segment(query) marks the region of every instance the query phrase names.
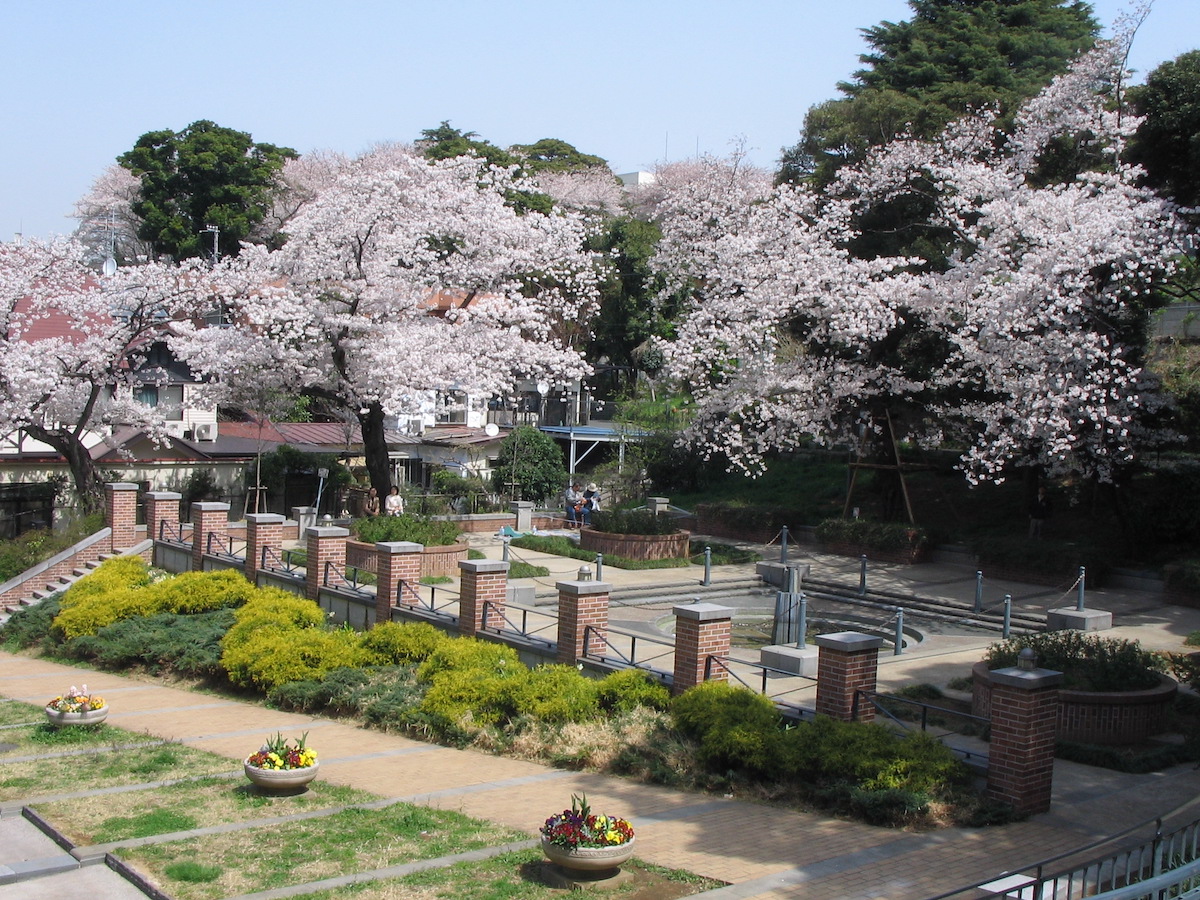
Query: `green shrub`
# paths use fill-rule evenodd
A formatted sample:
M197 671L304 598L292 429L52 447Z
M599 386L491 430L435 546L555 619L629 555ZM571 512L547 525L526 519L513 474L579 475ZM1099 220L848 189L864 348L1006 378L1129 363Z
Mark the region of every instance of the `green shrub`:
M721 682L704 682L686 691L671 702L670 713L675 726L681 733L698 741L697 758L703 765L716 770L741 770L760 775L769 771L778 752L778 738L783 724L781 716L769 698L746 689Z
M574 542L566 537L525 535L511 540L511 546L592 562L596 555L594 551L581 550ZM680 567L690 566L690 560L682 558L673 558L654 560L633 560L614 555L605 555L604 560L605 564L618 568L631 570Z
M189 614L241 606L254 596L257 589L240 573L231 569L209 572L188 571L150 585L146 590L152 597L155 608L162 612Z
M711 565L729 565L755 563L762 560L762 555L752 550L744 549L721 543L693 540L688 543L691 562L698 565L704 565L704 552L707 547L711 551L710 555Z
M646 707L657 710L666 710L670 703L670 694L668 689L658 680L643 670L633 668L615 671L598 682L598 701L602 709L608 712L619 713L629 712L638 707Z
M5 647L12 649L23 649L40 645L49 641L51 637L53 622L61 608L61 599L59 595L52 595L31 607L18 607L0 630L0 637Z
M187 615L163 614L125 619L99 629L94 635L84 635L66 643L62 651L70 657L90 661L105 669L121 671L139 665L156 674L167 671L186 677L207 678L223 675L224 671L221 665L221 639L234 622L234 613L226 608L210 612Z
M28 531L11 540L0 541L0 583L14 578L36 565L71 547L104 527L103 517L99 514L92 514L76 520L62 530L36 529Z
M439 646L452 639L431 624L421 622L405 623L388 622L370 629L362 637L362 643L365 649L374 654L379 664L415 663L424 662Z
M468 671L483 675L489 673L495 675L507 674L516 671L526 671L516 651L510 647L471 638L461 638L440 643L418 669L418 678L429 682L442 673Z
M461 532L457 524L447 521L436 521L426 517L405 514L398 516L387 516L371 517L355 520L353 530L358 540L369 543L402 541L415 542L427 546L446 546L457 543Z
M591 523L594 528L599 531L617 534L644 535L658 535L677 534L680 530L674 519L665 514L655 514L646 509L632 510L599 510L592 514Z
M277 588L258 588L249 601L237 610L234 625L222 641L222 647L228 649L242 643L251 636L256 629L267 626L274 626L286 628L312 628L325 624L326 615L316 602Z
M887 522L876 522L864 519L853 519L836 518L823 520L816 528L816 536L822 543L850 545L865 550L917 553L925 549L929 543L928 533L921 527L905 523Z
M1016 666L1019 652L1028 646L1036 653L1038 667L1063 672L1065 686L1075 689L1091 691L1125 691L1152 688L1159 684L1159 674L1164 664L1155 654L1143 650L1137 641L1106 637L1074 631L1060 631L1019 636L991 645L984 656L990 670Z
M529 672L514 691L513 699L518 714L532 716L544 723L555 724L585 721L599 714L598 695L598 682L581 674L575 667L563 665L540 665Z
M420 706L420 711L445 723L463 727L496 725L511 719L517 712L517 697L530 674L522 665L515 669L504 668L498 673L482 668L470 668L442 671L432 680Z
M325 630L316 628L299 628L268 624L258 627L243 642L223 648L221 661L231 682L240 687L256 687L265 692L288 682L319 678L334 669L344 667L359 667L370 664L373 656L361 646L358 634L348 629Z

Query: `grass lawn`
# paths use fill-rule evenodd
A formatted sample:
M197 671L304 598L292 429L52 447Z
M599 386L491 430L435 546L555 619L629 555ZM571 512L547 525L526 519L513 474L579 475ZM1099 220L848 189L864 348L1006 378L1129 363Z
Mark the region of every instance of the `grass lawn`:
M116 854L145 872L175 900L211 900L297 884L528 839L523 832L475 820L456 812L398 803L384 809L348 809L330 816L220 834L198 836L175 842L119 849ZM197 871L197 860L203 860L202 871Z

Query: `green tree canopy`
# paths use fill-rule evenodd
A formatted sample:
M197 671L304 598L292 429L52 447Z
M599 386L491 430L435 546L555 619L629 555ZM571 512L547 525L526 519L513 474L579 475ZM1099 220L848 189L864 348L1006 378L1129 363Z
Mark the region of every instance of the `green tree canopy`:
M886 143L906 129L921 138L931 137L966 111L995 103L1003 119L1065 69L1072 57L1093 44L1099 29L1089 3L1074 0L908 0L915 17L899 24L886 21L862 30L872 51L859 57L865 67L837 87L846 97L813 106L806 116L800 142L783 151L780 179L793 182L812 177L827 184L842 165L861 161L869 147Z
M1147 183L1186 207L1200 204L1200 50L1193 50L1160 65L1149 74L1145 84L1131 89L1129 95L1138 114L1145 117L1129 149L1129 158L1145 167Z
M461 156L472 155L484 158L493 165L504 167L519 165L520 160L512 154L489 141L481 139L477 133L472 131L465 132L451 126L448 120L444 120L435 128L422 130L421 136L416 143L418 148L426 158L433 160L451 159Z
M519 426L501 443L498 465L493 469L492 486L494 491L521 499L542 501L565 490L568 476L563 461L562 450L551 437L531 426Z
M556 172L567 172L582 171L594 167L607 166L607 161L598 156L583 153L566 141L550 138L544 138L533 144L512 146L508 149L519 156L525 169L531 172L551 171Z
M141 222L137 236L152 243L156 253L180 259L211 254L212 236L205 231L209 224L219 227L219 248L222 255L237 255L242 241L248 239L265 216L277 186L277 176L286 161L299 155L292 149L254 141L250 135L200 119L179 132L160 130L143 134L132 149L118 157L117 162L141 180L141 189L131 208Z

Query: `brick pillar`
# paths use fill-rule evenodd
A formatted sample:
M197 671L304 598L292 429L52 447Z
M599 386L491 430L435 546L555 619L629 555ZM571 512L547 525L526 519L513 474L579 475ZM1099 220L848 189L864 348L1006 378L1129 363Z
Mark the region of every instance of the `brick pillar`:
M990 672L992 683L990 714L991 728L986 796L1012 805L1018 812L1030 814L1044 812L1050 809L1059 686L1063 678L1062 673L1044 669L1006 668Z
M111 530L110 549L114 552L130 548L136 543L137 485L130 483L106 483L104 487L106 506L106 523Z
M556 584L559 593L558 610L559 614L557 638L557 662L572 665L582 658L584 651L586 628L591 625L591 631L587 638L587 648L590 653L604 653L607 649L606 635L607 631L610 584L596 581L561 581Z
M508 562L488 560L468 560L457 563L460 569L459 632L465 636L475 636L486 624L494 628L502 627L507 590ZM487 609L485 623L485 603L490 604Z
M875 691L879 651L883 639L849 631L817 636L815 642L819 648L816 712L843 721L853 721L855 695L858 690ZM860 703L857 713L857 721L868 722L874 720L874 707L869 703Z
M213 533L223 537L226 532L230 504L218 502L194 502L191 509L193 533L192 571L202 571L203 557L208 547L208 534Z
M422 544L413 542L379 542L375 544L377 577L375 625L391 622L391 610L394 605L415 606L418 598L408 590L401 596L398 589L402 581L414 587L420 578Z
M712 657L728 658L730 650L732 608L709 603L695 603L673 607L676 622L673 693L678 694L705 680L724 681L728 680L728 670L723 666L709 666L708 660Z
M164 521L171 523L177 530L180 519L180 510L181 494L177 492L161 491L157 492L148 492L144 495L145 511L144 515L147 528L147 536L155 540L160 539L162 529L160 523Z
M305 529L307 552L306 577L306 594L309 599L318 600L320 588L324 585L326 563L331 562L340 571L344 572L346 555L346 541L349 535L349 529L336 526L315 526Z
M281 514L261 513L248 513L246 517L246 545L244 567L244 575L252 583L256 583L256 573L263 565L263 548L270 548L278 557L282 547L282 531L284 518Z

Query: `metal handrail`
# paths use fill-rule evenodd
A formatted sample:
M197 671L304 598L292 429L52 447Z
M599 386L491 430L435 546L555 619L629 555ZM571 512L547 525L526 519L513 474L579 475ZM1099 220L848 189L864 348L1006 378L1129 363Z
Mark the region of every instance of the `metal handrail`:
M264 546L261 552L260 569L281 572L292 574L305 567L294 563L291 558L296 551L268 546ZM270 565L272 561L276 565Z
M705 680L711 678L714 666L719 666L746 688L750 690L756 690L733 669L731 664L735 664L755 670L761 671L761 684L757 691L762 694L767 694L767 679L771 673L789 677L806 679L815 683L817 679L812 676L805 675L745 660L736 659L727 656L709 655L705 661Z
M230 534L224 534L216 532L207 532L206 553L210 555L217 555L237 559L244 559L245 547L245 541L241 541L243 553L239 554L235 552L235 538ZM219 543L218 547L214 550L213 543Z
M359 573L365 570L355 566L348 565L339 567L334 560L326 560L323 575L322 585L327 587L348 589L362 596L371 596L371 592L364 590L358 579ZM354 573L352 577L347 577L347 572L352 569Z
M666 641L635 634L624 630L609 628L603 631L593 626L587 625L584 629L583 656L594 658L599 661L604 661L610 658L604 653L591 654L589 647L593 635L604 642L607 650L612 652L618 660L631 667L638 668L652 668L646 663L671 655L675 648L674 642ZM637 658L637 643L639 638L646 643L656 644L670 648L669 650L639 662ZM608 635L619 635L629 638L631 643L629 656L625 655L608 640Z
M401 596L406 592L416 599L416 606L425 608L428 612L446 616L454 615L443 611L459 601L459 593L434 585L423 585L418 582L401 579L399 583L398 590ZM441 590L451 595L451 599L438 608L437 603L437 590ZM429 588L430 593L428 601L422 596L420 591L421 587Z
M521 606L496 605L493 601L485 600L482 612L482 629L492 631L500 635L506 631L516 634L528 640L537 642L549 647L554 646L556 642L542 637L537 637L538 633L557 626L557 622L551 622L532 631L528 630L528 613L533 612L546 615L540 611ZM489 625L489 613L498 614L501 620L508 625L508 629L495 625ZM521 612L521 622L519 626L508 616L509 609L515 609Z
M183 536L183 522L171 522L162 518L159 522L159 531L158 540L169 541L179 543L185 543Z

